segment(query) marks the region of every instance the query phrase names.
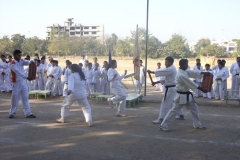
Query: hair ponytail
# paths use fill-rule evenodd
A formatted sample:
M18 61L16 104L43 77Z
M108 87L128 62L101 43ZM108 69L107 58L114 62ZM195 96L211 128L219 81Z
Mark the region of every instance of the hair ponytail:
M74 72L78 72L81 79L81 80L85 80L83 81L87 80L85 78L84 72L83 74L81 67L80 69L79 66L76 64L73 64L72 63L71 68Z

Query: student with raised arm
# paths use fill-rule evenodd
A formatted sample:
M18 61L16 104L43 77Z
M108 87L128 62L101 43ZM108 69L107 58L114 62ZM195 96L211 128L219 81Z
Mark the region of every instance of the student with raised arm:
M187 70L188 66L188 60L186 59L181 59L179 62L180 67L178 71L175 79L176 85L177 94L175 96L173 106L168 112L160 126L160 130L167 131L169 131L169 123L173 121L176 114L183 106L185 106L190 110L190 114L193 121L193 124L194 128L199 129L206 129L206 128L201 122L199 118L199 114L198 107L195 101L194 102L193 94L189 91L190 89L194 91L198 89L206 93L206 90L202 88L189 79L190 78L201 78L203 73L204 74L208 75L211 73L205 72L201 72L189 70Z
M158 83L162 83L165 87L165 93L161 104L158 118L156 120L152 121L155 124L160 124L163 120L169 110L172 106L174 99L174 95L176 94L175 83L175 79L177 71L175 67L173 66L174 60L171 56L169 56L165 58L165 64L166 68L164 70L154 71L156 72L150 71L149 70L147 71L154 74L157 76L164 76L165 78L164 80L155 82L151 85L154 85ZM179 110L177 119L184 119L183 113L182 110Z

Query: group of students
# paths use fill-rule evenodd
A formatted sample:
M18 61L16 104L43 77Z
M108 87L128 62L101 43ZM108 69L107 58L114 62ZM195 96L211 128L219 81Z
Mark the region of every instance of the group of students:
M91 92L98 91L98 86L94 84L98 81L90 80L88 84L89 74L93 72L92 77L99 68L96 57L95 56L94 70L91 69L92 65L86 59L84 63L85 68L80 64L73 64L72 65L70 61L66 61L66 66L63 70L64 80L64 88L63 93L65 97L62 104L60 118L55 121L63 123L69 115L70 107L76 100L82 106L82 110L84 114L86 121L91 128L93 125L91 108L88 102L87 95L87 91ZM23 108L24 113L27 118L36 118L36 116L31 113L31 111L28 99L28 90L29 92L28 83L34 80L28 77L28 74L26 74L26 67L23 66L29 66L30 63L37 63L38 65L39 60L37 56L34 57L34 60L29 60L30 57L26 57L25 59L21 59L22 55L20 50L15 50L13 54L15 58L9 62L9 68L11 72L12 92L11 101L11 105L9 113L9 118L14 118L16 115L19 100L23 101L22 102ZM117 68L117 60L112 60L109 66L106 62L104 62L105 72L104 70L105 77L104 77L100 71L100 77L108 79L106 81L110 83L110 88L113 94L114 92L116 96L107 99L110 106L114 105L119 104L116 116L120 117L124 117L125 113L126 99L127 95L123 89L121 81L127 73L127 70L121 77L115 69ZM51 66L48 64L47 70L42 71L42 73L47 73L46 88L52 85L55 90L58 81L58 69L57 62L50 56L49 59ZM42 57L40 63L45 64L45 57ZM90 90L89 85L93 85L93 89ZM41 66L43 69L44 67L39 64L37 67ZM43 76L40 77L44 80ZM37 73L38 75L38 68Z

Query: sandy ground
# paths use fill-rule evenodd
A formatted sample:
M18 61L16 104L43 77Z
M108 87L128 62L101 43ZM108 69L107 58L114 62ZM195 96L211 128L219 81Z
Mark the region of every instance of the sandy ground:
M240 156L240 128L239 124L240 118L240 108L237 101L231 101L228 106L222 101L218 101L201 98L195 99L199 105L200 117L207 130L201 130L193 129L192 122L189 111L184 108L184 112L186 120L174 120L170 127L171 132L165 132L159 131L158 125L152 123L158 116L160 103L163 95L160 91L154 91L154 87L148 86L147 95L141 103L132 108L126 108L127 117L121 118L115 116L116 108L110 108L105 101L97 105L96 100L90 101L95 126L90 128L85 122L81 109L75 104L72 106L71 115L65 124L56 123L55 119L59 118L60 114L60 109L63 99L59 98L41 99L38 100L30 99L30 103L32 111L37 117L36 119L28 119L24 117L20 103L17 117L12 119L8 119L8 114L10 102L10 93L0 93L0 155L1 159L5 160L9 159L14 160L29 160L58 159L62 160L69 159L73 160L78 159L104 159L102 160L111 159L152 159L183 160L187 159L192 160L206 160L221 159L238 160ZM129 88L126 92L134 92L130 84L131 80L124 80Z

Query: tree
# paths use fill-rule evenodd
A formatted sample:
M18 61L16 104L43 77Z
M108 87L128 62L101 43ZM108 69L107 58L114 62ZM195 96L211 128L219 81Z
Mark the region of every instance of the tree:
M22 50L22 45L26 40L25 35L17 34L15 34L11 36L11 38L12 44L14 49L17 49Z
M168 49L169 56L172 56L176 58L184 57L188 57L189 56L191 52L190 52L188 44L186 42L186 38L182 36L177 34L173 34L170 40L165 43L165 47L166 45Z
M202 38L200 40L199 39L197 43L194 47L194 49L197 55L200 56L202 51L200 50L204 50L207 46L209 46L211 43L210 39L206 39Z
M44 53L42 51L46 50L46 46L43 45L46 45L45 41L42 40L35 36L36 37L28 38L26 40L22 45L22 49L23 55L27 55L28 54L33 56L34 54L38 54L40 55Z
M13 45L11 41L8 37L9 36L3 36L2 40L1 38L0 41L0 53L3 54L12 54L14 50Z
M233 39L232 41L236 42L237 44L237 53L239 56L240 52L240 39Z

